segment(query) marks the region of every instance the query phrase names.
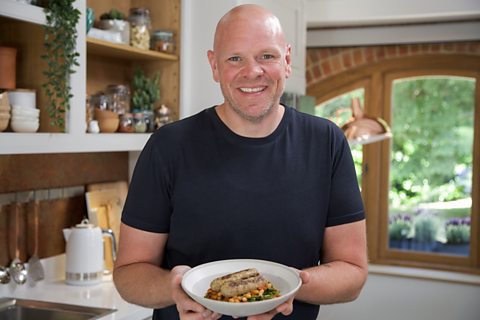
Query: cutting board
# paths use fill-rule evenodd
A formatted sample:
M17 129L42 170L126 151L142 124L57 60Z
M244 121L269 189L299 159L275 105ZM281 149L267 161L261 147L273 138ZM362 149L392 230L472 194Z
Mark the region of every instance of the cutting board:
M118 182L96 184L87 185L87 192L85 193L87 208L91 222L98 225L96 219L96 217L90 214L91 209L103 206L107 207L107 219L109 227L114 233L116 240L117 248L119 237L121 215L128 190L127 182L121 181Z
M95 208L91 208L89 212L89 218L90 222L98 226L103 229L112 229L109 222L108 217L109 206L101 205ZM105 269L111 272L113 271L113 266L114 262L113 257L113 248L112 239L107 236L103 236L104 252L104 261Z

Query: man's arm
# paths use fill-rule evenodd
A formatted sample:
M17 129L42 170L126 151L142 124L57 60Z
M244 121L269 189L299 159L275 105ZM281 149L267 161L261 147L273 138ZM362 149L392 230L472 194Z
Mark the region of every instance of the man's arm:
M168 236L168 234L161 234L144 231L130 227L122 223L120 229L119 249L113 272L113 280L120 295L127 301L136 304L151 308L165 307L174 303L171 297L170 278L171 276L169 271L159 267L163 260L164 250Z
M301 287L295 299L314 304L328 304L351 301L357 298L367 278L368 270L368 265L366 241L366 233L365 220L326 228L324 236L322 258L321 265L303 270L309 272L309 281Z

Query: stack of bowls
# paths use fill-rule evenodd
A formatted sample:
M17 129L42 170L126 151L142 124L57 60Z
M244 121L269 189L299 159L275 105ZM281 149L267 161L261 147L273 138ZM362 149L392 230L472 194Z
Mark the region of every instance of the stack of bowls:
M0 132L4 131L8 126L9 121L10 117L10 106L8 105L0 105Z
M94 118L98 121L99 129L100 127L100 132L105 133L111 133L116 132L119 127L119 125L120 121L119 116L116 112L109 110L97 108L94 108Z
M37 131L39 127L39 116L40 110L36 108L35 99L36 101L36 94L34 90L17 89L9 92L9 97L10 103L12 107L12 115L10 123L11 128L15 132L28 132L32 133Z

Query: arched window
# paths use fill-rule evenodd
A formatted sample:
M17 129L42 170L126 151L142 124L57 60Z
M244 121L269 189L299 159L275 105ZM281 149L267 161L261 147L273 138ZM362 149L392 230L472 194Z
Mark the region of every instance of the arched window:
M426 267L456 271L478 272L480 268L480 240L479 236L480 210L480 58L466 55L455 55L441 56L432 55L428 56L407 57L365 65L339 74L314 84L308 88L307 93L316 98L317 105L315 114L329 118L340 126L346 117L350 117L348 100L355 96L360 96L365 114L385 119L391 128L392 138L358 147L351 150L356 156L357 174L361 175L362 194L367 212L367 226L370 262L377 263Z

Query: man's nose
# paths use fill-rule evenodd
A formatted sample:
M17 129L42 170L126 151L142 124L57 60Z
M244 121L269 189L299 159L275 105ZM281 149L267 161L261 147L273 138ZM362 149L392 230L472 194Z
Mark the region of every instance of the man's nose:
M262 66L259 62L254 59L251 59L246 61L244 68L244 76L247 77L254 78L264 74L264 70Z

